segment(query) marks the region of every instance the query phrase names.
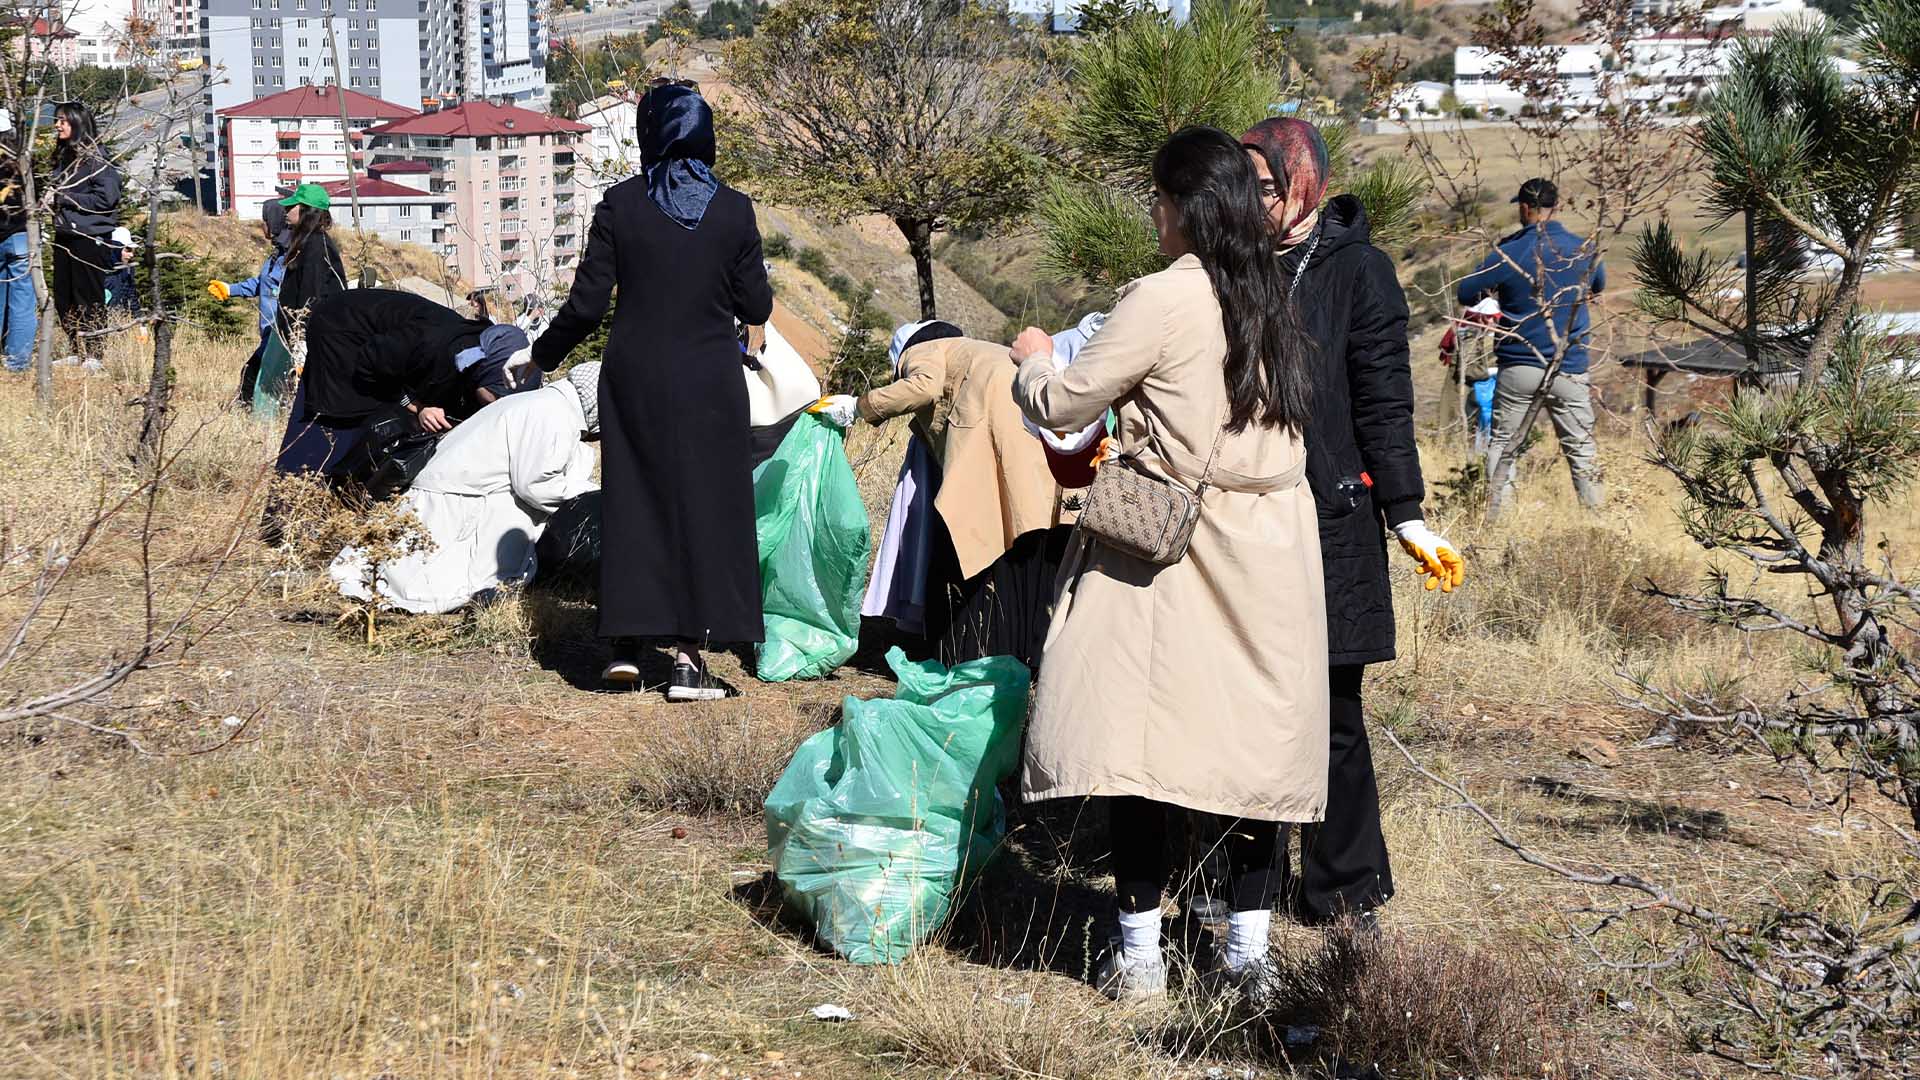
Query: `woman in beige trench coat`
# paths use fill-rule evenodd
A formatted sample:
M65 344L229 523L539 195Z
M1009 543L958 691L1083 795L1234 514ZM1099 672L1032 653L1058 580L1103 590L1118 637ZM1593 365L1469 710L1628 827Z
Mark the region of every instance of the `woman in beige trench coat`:
M938 474L926 580L926 633L947 665L992 655L1011 655L1033 666L1047 631L1055 581L1068 541L1062 492L1047 466L1042 443L1026 431L1012 397L1013 372L1004 345L967 338L949 324L930 321L901 328L896 380L858 397L857 415L875 425L910 412L915 435L924 440Z
M1159 567L1083 539L1064 569L1027 739L1023 784L1027 800L1108 795L1122 938L1100 968L1099 983L1110 996L1136 998L1164 992L1165 970L1159 947L1165 816L1172 805L1241 819L1223 839L1233 874L1229 939L1211 966L1237 986L1263 975L1274 890L1277 823L1319 821L1325 804L1328 748L1325 604L1314 502L1305 483L1302 428L1309 414L1307 355L1286 299L1287 282L1270 254L1256 177L1236 139L1197 127L1175 134L1156 156L1154 221L1171 266L1126 286L1107 322L1069 367L1056 373L1043 332L1028 329L1014 344L1016 400L1029 418L1052 430L1078 429L1111 405L1118 411L1118 447L1153 472L1196 487L1218 438L1217 455L1188 552L1180 562Z

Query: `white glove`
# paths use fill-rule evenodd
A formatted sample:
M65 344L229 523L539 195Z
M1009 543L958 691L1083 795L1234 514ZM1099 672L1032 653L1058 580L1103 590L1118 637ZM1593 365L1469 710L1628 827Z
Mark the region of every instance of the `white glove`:
M824 396L808 410L835 426L844 429L850 426L857 417L857 400L854 396L842 394Z
M1436 588L1449 593L1464 581L1464 561L1454 546L1427 527L1423 519L1413 519L1395 526L1395 531L1404 550L1417 561L1420 574L1429 576L1424 587L1430 591Z

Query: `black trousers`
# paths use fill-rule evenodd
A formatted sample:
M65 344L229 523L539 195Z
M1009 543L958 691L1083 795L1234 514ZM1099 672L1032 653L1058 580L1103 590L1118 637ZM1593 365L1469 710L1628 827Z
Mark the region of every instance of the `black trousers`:
M1134 796L1108 798L1113 873L1120 910L1130 913L1159 909L1167 877L1167 816L1187 811L1172 805ZM1271 908L1279 893L1280 877L1277 822L1244 819L1229 822L1209 815L1194 815L1192 820L1221 821L1227 826L1219 842L1225 852L1229 870L1231 911L1250 911Z
M1300 828L1300 875L1287 881L1287 893L1298 915L1306 922L1327 922L1369 911L1385 903L1394 894L1389 858L1381 826L1379 796L1361 698L1364 665L1338 665L1330 668L1330 751L1328 801L1323 823Z
M107 246L99 238L64 230L56 230L53 255L54 278L52 287L54 306L62 327L67 333L73 353L96 359L104 354L104 340L99 337L81 337L82 331L99 329L104 316L105 286L110 256Z

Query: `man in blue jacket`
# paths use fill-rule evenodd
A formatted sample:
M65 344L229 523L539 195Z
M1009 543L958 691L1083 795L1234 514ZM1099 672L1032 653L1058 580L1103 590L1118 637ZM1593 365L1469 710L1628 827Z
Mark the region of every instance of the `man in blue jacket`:
M1492 432L1487 451L1487 472L1490 482L1499 475L1506 452L1525 438L1518 429L1528 405L1545 380L1546 368L1558 354L1563 358L1558 372L1546 388L1545 404L1570 470L1576 494L1585 507L1598 508L1603 497L1597 461L1587 342L1589 334L1588 298L1604 288L1604 268L1584 240L1554 219L1558 198L1557 186L1545 178L1526 180L1515 199L1523 229L1507 237L1458 287L1458 302L1469 307L1488 295L1497 296L1502 313L1495 355L1499 368L1494 395ZM1512 474L1492 491L1489 514L1499 513L1515 494Z

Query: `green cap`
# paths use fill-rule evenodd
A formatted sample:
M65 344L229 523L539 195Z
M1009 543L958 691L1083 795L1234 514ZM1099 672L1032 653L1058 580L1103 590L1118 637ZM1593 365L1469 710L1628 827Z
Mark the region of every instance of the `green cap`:
M313 183L301 183L289 197L279 200L282 207L305 206L320 210L330 210L331 200L327 192L321 185Z

